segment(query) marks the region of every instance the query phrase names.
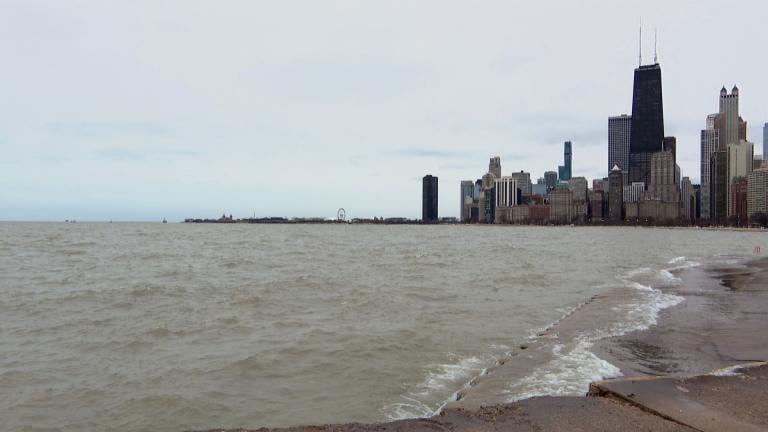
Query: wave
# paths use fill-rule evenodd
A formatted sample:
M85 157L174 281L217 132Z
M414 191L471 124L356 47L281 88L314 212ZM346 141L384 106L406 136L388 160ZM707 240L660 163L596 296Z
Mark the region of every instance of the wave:
M674 266L666 269L667 271L672 272L683 270L689 268L697 267L701 265L701 263L692 260L688 260L685 256L681 256L672 259L667 263Z
M562 314L560 318L554 321L546 326L533 329L530 332L526 340L536 340L542 338L551 338L555 335L551 331L559 324L564 321L585 306L589 304L597 298L597 295L594 295L587 300L574 306L557 308L556 310Z
M672 259L667 263L670 264L676 264L687 261L685 256L680 256Z
M555 358L543 366L536 369L529 375L512 385L507 392L510 396L509 402L537 396L564 396L583 395L586 391L586 386L591 382L611 377L620 376L621 372L617 367L598 357L588 349L594 344L587 336L575 340L570 347L563 344L557 344L551 349Z
M490 357L466 356L462 357L452 353L447 356L456 360L446 363L429 365L425 379L406 394L400 396L400 400L385 407L385 416L390 420L398 420L421 417L430 417L438 413L447 402L455 400L459 390L454 392L448 400L434 402L430 396L436 392L443 393L463 383L463 387L468 387L471 378L486 374L486 365L495 360Z
M561 309L562 317L546 327L534 330L529 340L551 346L548 351L552 358L548 360L543 358L544 363L520 379L510 383L505 393L509 402L536 396L571 396L584 395L590 382L620 376L621 372L619 368L594 354L590 349L597 341L605 338L621 336L630 332L644 330L656 324L661 311L685 301L683 297L663 292L659 287L672 287L680 284L681 280L671 272L675 269L643 267L626 272L620 279L624 290L629 290L631 300L623 302L609 309L617 318L605 326L582 330L572 340L562 341L555 330L559 324L575 314L596 299L597 295L578 305ZM396 407L399 414L424 414L423 406L410 402ZM679 257L669 262L677 267L692 267L698 264ZM485 372L484 370L465 385L469 385Z

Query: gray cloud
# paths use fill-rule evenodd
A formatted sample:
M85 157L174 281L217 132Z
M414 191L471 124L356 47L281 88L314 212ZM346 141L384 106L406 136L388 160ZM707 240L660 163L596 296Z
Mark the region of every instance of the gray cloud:
M710 29L722 27L721 3L711 0L675 2L650 0L637 4L607 0L525 3L491 0L479 5L453 1L344 2L344 14L334 2L257 2L234 0L218 4L171 0L167 8L149 0L80 3L43 0L5 2L0 17L0 58L13 59L13 67L0 68L0 164L0 184L10 193L3 196L5 207L56 216L56 210L39 208L35 203L61 202L62 208L105 214L127 208L138 218L141 214L186 217L202 210L289 215L325 214L330 203L344 203L358 215L419 215L419 179L427 172L440 176L441 214L454 215L459 180L485 174L489 156L501 155L504 174L525 169L535 178L562 163L562 142L574 142L574 175L603 176L607 170L607 117L631 111L633 70L637 61L637 16L659 30L667 132L676 135L683 174L698 178L698 135L707 114L717 110L717 96L721 85L740 85L742 115L750 124L749 139L760 143L760 125L768 119L764 56L754 55L755 29L763 27L768 8L764 2L739 2L739 25L724 35ZM728 52L740 62L701 63L714 52ZM104 201L116 191L141 198L127 203ZM71 186L62 194L61 178ZM23 181L34 171L34 182Z

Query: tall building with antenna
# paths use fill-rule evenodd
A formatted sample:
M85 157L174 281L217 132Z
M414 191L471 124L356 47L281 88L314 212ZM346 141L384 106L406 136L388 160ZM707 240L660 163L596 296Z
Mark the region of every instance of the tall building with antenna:
M648 65L642 65L642 47L639 58L640 64L634 72L633 101L632 106L629 157L629 183L638 182L643 182L647 187L650 175L651 154L663 150L664 140L664 126L661 69L658 63L658 56L654 52L654 64Z

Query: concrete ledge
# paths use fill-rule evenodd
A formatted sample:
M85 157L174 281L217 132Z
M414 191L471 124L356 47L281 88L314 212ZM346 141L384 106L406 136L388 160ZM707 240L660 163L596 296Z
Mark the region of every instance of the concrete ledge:
M588 395L613 399L628 403L656 416L702 431L734 431L755 432L768 430L768 412L765 408L768 404L768 363L756 362L714 371L712 374L683 378L665 377L635 377L609 380L592 383Z
M755 432L768 430L768 362L756 362L715 371L711 374L688 377L667 377L645 376L607 380L592 383L587 397L539 397L506 404L480 407L476 410L457 408L446 409L432 418L403 420L386 423L304 426L280 429L260 428L257 432L423 432L445 431L464 432L526 432L541 431L566 432L652 431L667 432L718 431ZM216 432L245 432L246 429L217 429Z

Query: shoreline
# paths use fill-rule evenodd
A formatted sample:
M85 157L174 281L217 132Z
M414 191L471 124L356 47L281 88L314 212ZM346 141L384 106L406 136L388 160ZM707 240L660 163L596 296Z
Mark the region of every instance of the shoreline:
M274 218L222 220L214 219L186 219L174 223L189 224L204 224L289 225L397 225L422 226L466 226L489 227L585 227L600 228L607 227L640 228L683 229L691 230L768 232L765 227L743 226L686 225L679 225L636 223L564 223L532 224L516 224L512 223L502 224L491 223L487 224L477 223L466 223L458 221L423 222L419 220L396 217L376 221L368 219L338 220L317 220L309 218ZM161 222L149 222L153 223L163 223Z
M501 394L499 386L509 382L504 379L506 366L541 358L525 355L539 348L536 341L522 345L456 394L456 401L446 403L434 417L367 424L352 424L252 429L260 431L297 431L301 430L376 431L384 430L415 431L441 429L458 430L507 430L518 431L541 430L722 430L724 424L732 430L764 430L768 428L768 415L760 413L768 398L768 310L768 258L754 258L740 264L708 266L687 273L684 282L663 289L664 294L682 296L685 300L660 311L657 322L645 329L638 329L592 341L587 348L593 355L619 369L621 377L605 380L596 379L578 396L537 396L506 403L487 396ZM597 295L576 307L555 323L538 334L539 338L577 338L577 328L590 314L613 304L611 296ZM244 431L248 429L213 429L212 431Z
M340 222L335 220L329 221L295 221L291 220L272 222L222 221L213 220L207 221L186 221L182 220L167 222L167 225L271 225L276 226L293 225L297 226L310 225L332 226L336 225L369 226L447 226L454 227L458 226L495 228L535 227L540 228L633 228L683 230L717 231L730 232L757 232L768 233L768 228L762 227L695 226L631 224L593 224L589 223L575 224L472 224L457 222L423 223L415 221L401 222ZM81 225L98 224L152 224L163 225L162 221L136 221L120 220L116 221L102 220L83 220L75 222L71 221L49 220L0 220L0 224L77 224Z

